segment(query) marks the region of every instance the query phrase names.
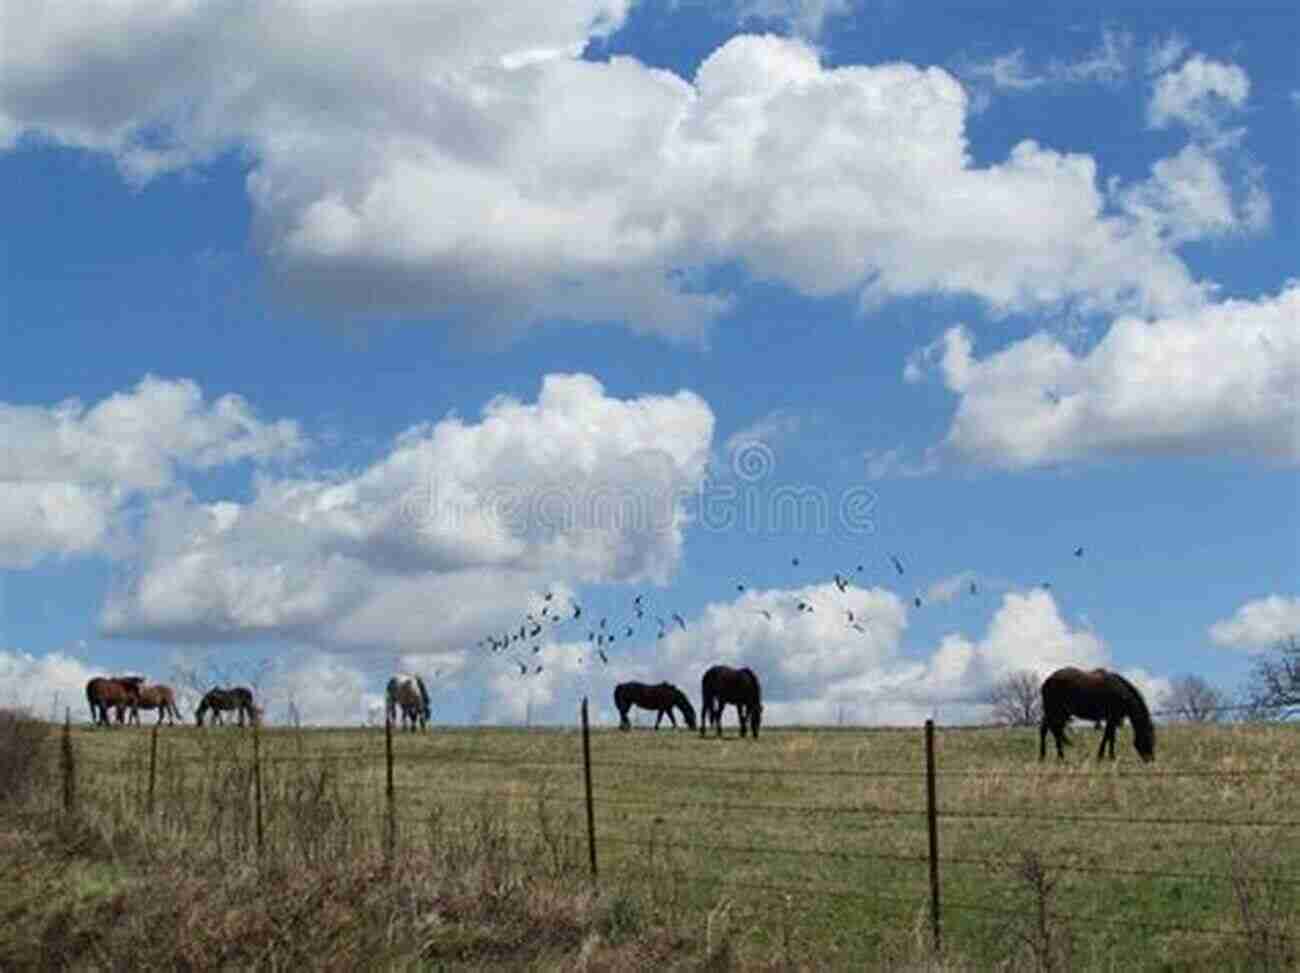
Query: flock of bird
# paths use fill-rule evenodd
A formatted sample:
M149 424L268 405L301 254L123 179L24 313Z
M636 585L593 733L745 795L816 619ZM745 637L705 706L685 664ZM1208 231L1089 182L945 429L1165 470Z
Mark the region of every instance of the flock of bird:
M545 667L541 659L543 646L555 635L562 635L566 640L581 641L581 629L586 627L585 642L587 655L608 667L615 645L646 637L648 628L653 631L657 640L663 640L675 626L685 632L688 623L679 611L653 606L645 594L637 594L619 610L597 616L571 597L545 590L540 597L540 607L525 613L515 627L483 635L475 644L476 649L483 650L517 667L520 677L540 675ZM860 562L851 570L833 571L831 579L836 590L844 595L867 573L868 562ZM840 606L846 626L863 635L869 634L871 619L849 608ZM806 595L792 600L789 606L796 614L809 614L828 607ZM900 554L887 553L889 564L901 579L908 571ZM966 592L972 596L980 594L980 584L972 578L965 581ZM761 607L752 609L770 622L776 620L771 608ZM919 609L926 603L919 591L911 596L912 605ZM750 589L744 580L735 581L736 594L743 595ZM791 568L801 567L801 558L797 555L790 558ZM1075 558L1084 557L1084 549L1081 545L1072 551ZM1050 591L1052 583L1043 581L1037 587ZM576 662L583 664L585 658L580 655Z

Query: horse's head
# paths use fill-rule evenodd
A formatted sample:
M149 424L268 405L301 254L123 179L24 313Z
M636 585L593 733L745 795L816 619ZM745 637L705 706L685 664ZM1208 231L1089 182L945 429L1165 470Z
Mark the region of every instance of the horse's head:
M674 688L676 705L681 711L689 729L693 730L697 728L696 713L688 697L682 692Z
M1149 721L1142 723L1131 719L1134 732L1134 745L1141 758L1145 762L1152 762L1155 757L1155 728Z

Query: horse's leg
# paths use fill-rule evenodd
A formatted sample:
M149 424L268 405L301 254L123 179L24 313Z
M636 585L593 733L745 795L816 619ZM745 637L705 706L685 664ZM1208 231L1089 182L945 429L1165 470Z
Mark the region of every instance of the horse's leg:
M1110 719L1107 719L1101 740L1097 756L1098 761L1104 759L1108 739L1114 734L1114 725Z
M1046 754L1046 738L1048 730L1048 724L1044 717L1040 722L1040 762L1044 761Z
M656 720L654 728L657 731L659 728L665 712L662 709L658 710L657 709Z
M675 730L677 726L672 708L670 707L663 712L668 716L671 725Z

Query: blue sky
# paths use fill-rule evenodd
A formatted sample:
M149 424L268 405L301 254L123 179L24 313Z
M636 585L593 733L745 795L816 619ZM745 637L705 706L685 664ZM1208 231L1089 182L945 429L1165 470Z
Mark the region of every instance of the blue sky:
M715 661L747 662L764 677L771 721L980 719L972 700L1008 672L1073 664L1120 667L1158 696L1183 672L1234 690L1258 653L1299 628L1300 286L1297 282L1297 15L1286 7L966 7L786 0L709 4L573 0L545 5L392 2L250 9L221 3L40 5L4 0L8 36L0 82L0 188L5 216L0 409L0 693L41 710L75 699L89 674L133 669L160 680L256 679L272 719L365 720L390 672L411 668L431 677L437 720L568 721L587 692L606 721L615 681L670 678L695 695L700 672ZM495 651L480 640L516 631L525 613L578 602L586 614ZM598 616L619 635L595 654Z

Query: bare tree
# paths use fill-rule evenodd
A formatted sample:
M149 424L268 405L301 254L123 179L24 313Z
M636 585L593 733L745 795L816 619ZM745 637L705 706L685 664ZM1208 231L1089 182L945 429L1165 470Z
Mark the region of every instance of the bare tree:
M1264 719L1285 717L1291 708L1300 707L1300 638L1293 634L1278 642L1275 648L1277 655L1264 655L1256 658L1245 692L1247 703L1251 707L1250 716L1257 719Z
M1020 670L1007 676L995 684L988 692L986 700L993 708L993 721L1010 726L1038 726L1042 716L1041 698L1041 681L1035 672L1028 670Z
M1188 674L1177 678L1172 682L1170 691L1163 700L1163 708L1172 713L1177 719L1192 722L1218 722L1222 717L1227 701L1226 695L1198 675Z

